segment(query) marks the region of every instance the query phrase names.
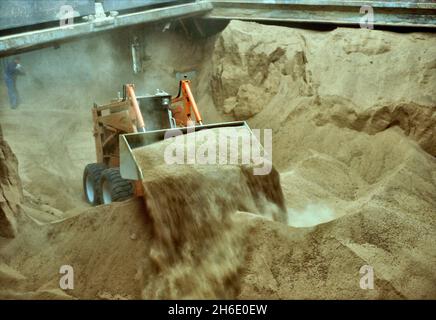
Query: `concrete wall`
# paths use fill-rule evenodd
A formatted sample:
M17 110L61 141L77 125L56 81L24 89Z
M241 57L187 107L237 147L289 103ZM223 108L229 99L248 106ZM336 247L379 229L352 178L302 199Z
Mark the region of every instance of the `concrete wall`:
M178 83L174 73L179 69L185 69L202 59L202 43L195 44L185 39L184 34L172 32L162 32L161 26L144 27L129 28L103 33L62 44L58 48L50 47L20 54L21 62L26 74L17 78L17 87L23 108L30 108L34 107L43 108L47 106L52 107L56 103L60 109L85 108L89 109L94 101L98 103L105 103L117 96L117 92L122 90L122 85L126 83L135 83L138 94L153 93L159 88L176 95ZM138 37L145 50L144 73L134 74L131 61L130 44L134 35ZM8 100L3 79L0 85L0 108L8 107ZM14 57L2 58L3 64Z

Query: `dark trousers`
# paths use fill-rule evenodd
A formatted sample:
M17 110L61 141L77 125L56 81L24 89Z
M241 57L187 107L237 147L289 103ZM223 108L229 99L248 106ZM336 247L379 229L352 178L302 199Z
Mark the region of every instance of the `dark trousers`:
M15 80L14 78L6 77L5 76L5 80L7 88L10 104L13 110L14 109L18 106L18 95L16 89L16 85Z

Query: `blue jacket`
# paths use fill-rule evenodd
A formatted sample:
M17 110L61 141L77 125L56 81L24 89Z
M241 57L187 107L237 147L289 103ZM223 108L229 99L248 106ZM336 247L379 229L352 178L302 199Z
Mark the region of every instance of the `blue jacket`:
M17 63L14 61L10 61L12 62L7 63L4 73L6 79L15 79L17 74L21 72L17 69Z

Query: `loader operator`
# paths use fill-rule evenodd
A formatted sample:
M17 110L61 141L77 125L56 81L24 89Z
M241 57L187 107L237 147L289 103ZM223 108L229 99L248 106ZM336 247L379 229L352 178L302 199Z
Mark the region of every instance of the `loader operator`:
M18 96L16 88L16 79L17 75L21 74L25 74L20 63L20 58L16 57L14 60L7 63L4 73L4 77L7 88L10 104L12 109L16 109L18 105Z

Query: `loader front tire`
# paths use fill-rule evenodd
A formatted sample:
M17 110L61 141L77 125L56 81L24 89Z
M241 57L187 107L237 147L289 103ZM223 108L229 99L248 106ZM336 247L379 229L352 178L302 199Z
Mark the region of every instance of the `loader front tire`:
M104 170L100 180L101 200L103 204L108 204L114 202L123 201L133 196L134 188L132 182L121 177L120 172L118 168L109 168Z
M92 205L99 205L101 202L100 193L101 195L100 186L100 180L102 172L106 169L106 165L99 163L91 163L86 166L84 170L83 179L83 186L84 194L86 201Z

